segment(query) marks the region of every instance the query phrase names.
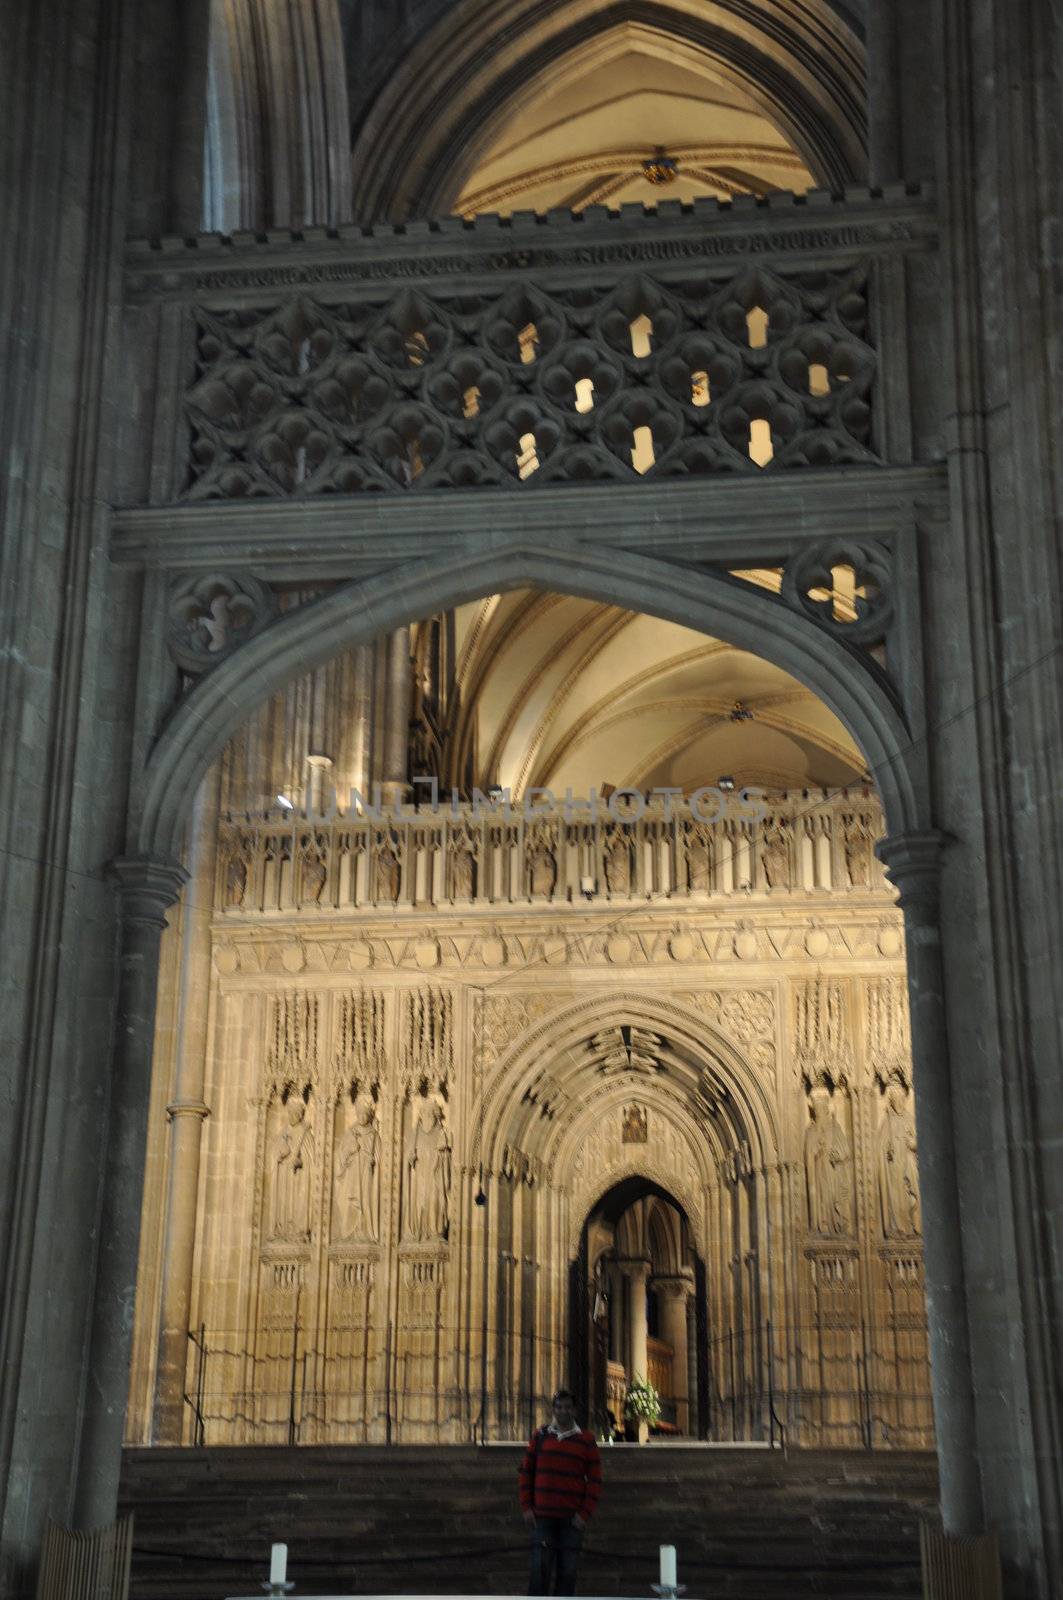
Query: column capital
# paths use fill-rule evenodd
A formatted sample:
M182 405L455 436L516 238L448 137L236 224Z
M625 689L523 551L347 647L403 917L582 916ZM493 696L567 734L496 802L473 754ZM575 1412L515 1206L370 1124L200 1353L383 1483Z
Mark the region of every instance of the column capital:
M166 913L177 901L184 886L189 880L189 872L177 862L140 857L116 858L108 865L108 875L117 888L123 919L127 923L138 923L163 929L166 925Z
M652 1283L653 1290L663 1299L684 1299L692 1297L695 1292L695 1284L692 1276L684 1274L672 1274L674 1275L654 1276Z
M875 843L875 852L885 868L888 881L897 889L899 903L903 911L919 922L936 922L939 908L941 863L944 847L952 841L949 835L939 830L928 830L923 832L889 835Z
M175 1101L167 1105L166 1110L167 1117L171 1122L181 1117L189 1117L204 1121L211 1114L209 1106L203 1101L186 1100L188 1101Z
M617 1258L617 1264L624 1275L634 1281L646 1282L652 1270L652 1262L647 1258Z

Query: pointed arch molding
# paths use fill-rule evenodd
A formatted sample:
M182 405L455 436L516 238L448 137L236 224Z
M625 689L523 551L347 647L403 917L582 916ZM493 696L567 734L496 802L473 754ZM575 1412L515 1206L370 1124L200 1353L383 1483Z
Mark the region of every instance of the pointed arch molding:
M439 216L449 212L477 160L505 123L563 72L599 62L604 52L634 37L652 51L712 73L744 91L789 137L823 187L838 187L866 176L866 125L863 45L829 0L719 0L507 0L460 0L396 67L358 132L353 151L354 215L364 221Z
M911 740L902 715L873 668L809 617L786 609L765 592L704 569L696 573L657 558L619 549L508 543L482 553L464 552L410 562L340 588L280 617L231 654L181 701L156 743L134 796L131 832L137 854L158 859L175 859L195 789L213 760L258 705L290 681L350 647L410 622L493 593L530 587L606 602L683 625L765 658L800 681L834 711L859 745L882 796L889 832L906 833L928 825L922 748Z
M739 1047L698 1011L667 995L607 993L578 999L558 995L558 1007L524 1031L492 1070L478 1121L482 1127L470 1159L497 1173L504 1166L506 1149L533 1161L554 1190L572 1197L568 1227L570 1253L574 1253L585 1216L610 1188L628 1176L642 1176L662 1186L682 1205L699 1234L705 1219L705 1193L719 1180L721 1164L744 1147L752 1171L773 1167L780 1159L780 1133L771 1085L749 1064ZM671 1127L686 1158L680 1165L666 1166L655 1148L631 1145L607 1171L579 1171L581 1153L609 1113L634 1100ZM600 1076L587 1044L599 1033L624 1023L655 1033L662 1040L661 1059L666 1071L654 1076L634 1073ZM726 1091L728 1114L713 1120L696 1100L702 1073ZM542 1073L549 1074L561 1101L547 1118L540 1109Z

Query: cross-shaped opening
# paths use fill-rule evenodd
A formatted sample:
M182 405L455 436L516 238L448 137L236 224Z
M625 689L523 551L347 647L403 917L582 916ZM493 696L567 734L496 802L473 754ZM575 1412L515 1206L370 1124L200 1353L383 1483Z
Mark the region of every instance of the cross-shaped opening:
M760 306L754 306L746 313L746 321L749 345L753 349L764 348L767 344L769 325L769 319L768 312Z
M412 330L406 334L404 341L404 347L408 362L411 367L420 367L424 365L429 349L428 339L422 330Z
M632 467L638 474L645 474L655 463L655 455L652 429L647 425L639 425L633 431L633 442L631 452Z
M837 622L851 622L857 615L858 601L870 601L877 592L874 584L859 578L852 564L841 562L831 566L831 588L822 585L808 591L811 600L829 604L832 619Z
M575 389L575 408L578 413L584 414L590 412L594 406L594 383L590 377L583 377L576 380Z
M632 320L630 326L632 353L636 358L641 359L649 356L652 352L652 342L653 322L645 312Z
M536 438L533 432L528 432L520 437L518 451L516 457L519 477L523 480L527 478L537 471L540 465L537 450Z
M762 418L754 418L750 420L749 432L748 453L751 460L760 467L766 467L773 459L774 447L769 420Z
M519 332L517 336L521 360L523 364L532 364L537 358L540 340L538 331L534 322L529 322Z

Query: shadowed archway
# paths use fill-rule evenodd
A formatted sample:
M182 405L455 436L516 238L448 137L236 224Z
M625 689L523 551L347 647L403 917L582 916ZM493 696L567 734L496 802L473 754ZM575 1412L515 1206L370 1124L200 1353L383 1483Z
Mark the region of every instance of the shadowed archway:
M651 557L614 549L572 550L560 545L509 543L483 556L453 555L413 562L342 588L282 616L217 667L180 703L154 748L133 801L131 843L135 856L173 860L197 784L227 741L254 708L293 678L350 646L482 595L535 586L604 601L682 624L764 657L797 678L834 712L859 744L882 796L889 832L903 833L927 826L924 762L880 673L870 662L770 594L715 571L690 569Z

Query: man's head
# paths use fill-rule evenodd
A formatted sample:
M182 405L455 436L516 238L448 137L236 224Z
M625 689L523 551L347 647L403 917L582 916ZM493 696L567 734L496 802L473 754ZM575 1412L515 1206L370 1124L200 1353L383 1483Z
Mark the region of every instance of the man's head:
M567 1431L575 1425L575 1397L571 1391L563 1388L557 1391L552 1398L553 1421L560 1430Z

